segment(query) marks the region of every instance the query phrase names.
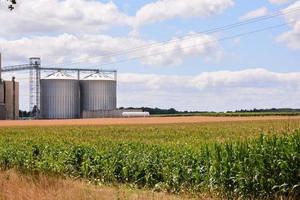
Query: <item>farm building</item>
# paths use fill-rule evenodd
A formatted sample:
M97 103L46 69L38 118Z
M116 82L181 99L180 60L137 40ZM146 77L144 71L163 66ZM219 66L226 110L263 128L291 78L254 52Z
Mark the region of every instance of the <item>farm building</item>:
M117 109L117 70L90 69L86 68L57 68L41 67L41 62L40 58L34 57L29 59L29 64L2 67L0 62L0 80L1 80L1 72L9 72L29 70L29 77L30 89L29 94L31 117L38 119L66 119L89 118L116 117L124 117L123 112L127 113L126 117L134 117L148 116L147 114L134 110L121 110ZM18 119L19 111L19 83L13 79L12 81L0 81L0 115L0 119ZM81 73L85 73L85 76L81 76ZM135 112L135 114L130 114L130 112Z
M19 83L17 82L15 82L14 77L12 81L0 81L0 118L1 120L8 119L18 119L19 115Z

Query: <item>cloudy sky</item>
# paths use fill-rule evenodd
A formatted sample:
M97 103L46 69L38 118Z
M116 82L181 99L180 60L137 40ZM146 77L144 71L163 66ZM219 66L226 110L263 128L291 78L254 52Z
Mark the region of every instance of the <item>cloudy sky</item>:
M0 0L0 47L4 66L27 63L29 57L41 57L43 66L71 66L90 67L98 66L105 69L117 69L119 73L118 78L118 106L144 106L168 108L173 107L180 110L223 111L241 109L283 107L300 108L300 74L299 70L300 56L300 0L154 0L19 0L16 9L10 12L5 5L4 0ZM21 85L21 109L28 109L28 85L27 74L15 74ZM241 24L230 29L221 27L237 23Z

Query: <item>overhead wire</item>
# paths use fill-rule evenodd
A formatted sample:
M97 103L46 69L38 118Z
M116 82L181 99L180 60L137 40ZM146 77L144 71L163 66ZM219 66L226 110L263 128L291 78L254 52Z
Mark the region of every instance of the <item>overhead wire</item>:
M216 43L237 38L243 37L249 35L255 34L256 33L265 31L282 27L286 26L292 23L293 22L288 22L290 23L285 23L279 24L272 26L266 27L261 29L257 29L252 31L247 32L234 35L218 39L217 39L213 41L205 42L200 44L183 47L180 49L186 49L191 48L210 43ZM117 61L113 62L101 63L101 66L105 66L115 64L126 62L143 58L151 57L169 52L169 50L165 50L158 53L146 55L136 57L122 60Z
M293 12L300 11L300 7L296 7L295 9L290 9L285 11L281 11L281 10L268 15L247 20L219 27L200 32L193 33L188 35L173 39L157 42L149 43L149 44L136 47L128 49L117 51L113 53L109 53L100 55L101 56L90 57L89 60L106 57L113 57L122 55L126 55L140 50L154 47L159 46L163 46L179 41L191 40L192 39L197 38L205 34L209 34L216 33L233 29L238 27L243 26L254 23L260 22L280 16L284 16L288 14ZM76 63L75 60L72 62L65 62L52 64L48 64L46 65L47 67L60 66L66 66L70 65L83 63L87 62L85 58L84 62L83 59L78 59Z

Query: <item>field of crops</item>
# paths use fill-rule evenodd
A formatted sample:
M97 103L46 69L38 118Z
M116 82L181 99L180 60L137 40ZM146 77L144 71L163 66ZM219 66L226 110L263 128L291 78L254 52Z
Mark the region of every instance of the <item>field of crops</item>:
M51 174L85 179L95 183L116 184L125 184L132 187L152 189L156 191L166 191L174 193L210 193L218 196L236 198L240 197L249 198L277 198L284 197L297 198L300 188L300 119L293 120L283 120L248 122L227 122L217 123L164 125L122 126L43 127L37 128L0 128L0 167L4 170L14 168L24 172Z

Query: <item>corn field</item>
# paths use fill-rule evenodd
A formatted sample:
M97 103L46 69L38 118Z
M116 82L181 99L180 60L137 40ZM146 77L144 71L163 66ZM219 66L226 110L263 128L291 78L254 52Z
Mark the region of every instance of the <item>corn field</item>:
M152 189L156 191L167 191L173 193L196 193L207 192L215 194L221 197L253 199L271 199L288 197L297 199L300 189L300 121L276 122L215 123L199 125L192 124L188 125L171 125L132 127L134 126L104 127L14 128L0 129L0 167L4 170L14 168L24 172L28 172L59 175L85 179L94 183L117 184L124 184L134 187Z

